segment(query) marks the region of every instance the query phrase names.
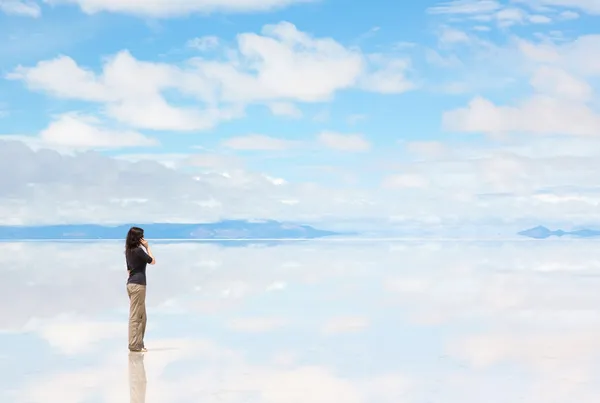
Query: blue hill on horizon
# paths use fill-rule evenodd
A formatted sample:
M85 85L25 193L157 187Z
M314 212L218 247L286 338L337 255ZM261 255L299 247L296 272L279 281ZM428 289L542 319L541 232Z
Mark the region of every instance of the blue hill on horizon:
M538 226L517 233L519 235L537 239L545 239L554 236L562 237L565 236L572 236L580 238L600 237L600 230L587 229L583 229L572 231L565 231L561 229L555 230L551 230L543 226Z
M130 227L135 225L144 228L146 239L178 239L182 240L205 239L312 239L329 236L341 235L341 233L319 229L306 225L300 225L269 220L254 222L243 220L225 220L212 223L192 223L188 224L176 223L126 224L114 226L95 224L76 224L33 226L0 226L0 240L36 240L53 239L76 240L111 239L124 239Z

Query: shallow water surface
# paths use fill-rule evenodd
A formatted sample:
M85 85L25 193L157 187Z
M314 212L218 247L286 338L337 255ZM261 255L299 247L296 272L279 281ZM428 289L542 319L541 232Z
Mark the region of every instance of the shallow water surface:
M596 241L546 241L536 242L291 242L275 245L228 247L212 243L156 243L153 248L159 264L148 267L148 306L147 354L129 354L127 347L127 315L126 272L121 243L0 243L0 402L87 403L117 402L156 403L218 402L233 403L415 403L596 402L600 396L600 250Z

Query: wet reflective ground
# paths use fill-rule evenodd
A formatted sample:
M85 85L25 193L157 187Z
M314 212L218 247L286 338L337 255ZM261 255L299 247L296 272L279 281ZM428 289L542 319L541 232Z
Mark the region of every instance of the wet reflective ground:
M279 245L232 247L200 243L152 244L159 264L149 267L147 353L130 355L127 349L127 313L126 274L121 243L0 243L0 401L8 403L198 402L249 403L472 403L588 403L600 401L600 249L597 241L548 240L513 242L290 242Z

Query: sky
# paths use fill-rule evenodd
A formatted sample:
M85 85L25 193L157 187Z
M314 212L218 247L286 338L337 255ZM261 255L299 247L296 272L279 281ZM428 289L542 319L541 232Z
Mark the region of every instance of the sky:
M600 352L599 279L600 252L595 241L466 242L462 240L449 242L287 242L277 246L231 248L209 243L152 243L158 263L148 268L148 323L145 341L148 352L128 369L126 276L120 242L82 243L0 243L0 308L0 333L0 399L7 403L121 403L197 402L218 403L329 403L335 400L351 403L426 403L439 400L450 403L511 402L545 403L596 402L600 393ZM146 373L146 399L139 398L139 379Z
M0 224L155 222L159 221L200 222L231 218L268 219L362 227L370 225L451 227L455 226L600 225L600 189L595 175L600 167L600 114L597 91L600 73L600 3L596 0L470 0L413 2L317 0L206 0L141 2L130 0L0 0L0 133Z

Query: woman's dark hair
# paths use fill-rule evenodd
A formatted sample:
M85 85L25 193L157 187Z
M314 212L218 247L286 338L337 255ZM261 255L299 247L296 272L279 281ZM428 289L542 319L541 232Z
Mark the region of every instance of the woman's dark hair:
M125 245L126 252L134 249L140 246L142 240L144 236L144 229L137 227L131 227L127 235Z

